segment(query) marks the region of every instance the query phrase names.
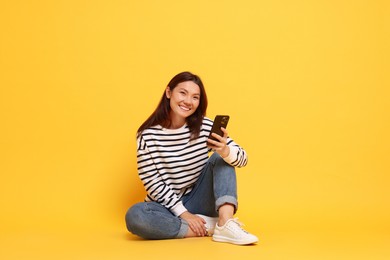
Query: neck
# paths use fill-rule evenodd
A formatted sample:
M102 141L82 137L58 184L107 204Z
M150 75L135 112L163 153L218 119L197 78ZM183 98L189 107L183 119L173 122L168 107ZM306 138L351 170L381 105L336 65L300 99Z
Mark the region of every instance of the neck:
M185 119L181 119L180 117L180 119L172 117L171 116L171 120L170 124L168 128L171 129L176 129L180 128L186 123Z
M185 123L185 121L183 122L175 122L173 120L168 128L171 129L177 129L182 127Z

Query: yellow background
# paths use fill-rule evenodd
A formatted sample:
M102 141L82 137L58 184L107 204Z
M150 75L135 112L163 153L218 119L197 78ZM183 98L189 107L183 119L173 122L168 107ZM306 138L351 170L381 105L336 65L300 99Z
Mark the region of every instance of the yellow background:
M168 1L85 1L81 0L27 1L1 1L0 8L0 253L0 259L132 259L136 255L144 259L155 257L216 258L222 254L226 257L252 259L388 259L390 239L390 162L390 97L389 28L390 6L388 1L324 1L290 1L286 0L266 1ZM240 208L238 216L261 241L257 246L241 247L210 242L210 238L160 241L142 241L127 233L124 223L124 214L128 207L145 196L136 172L135 133L138 127L154 109L166 85L172 76L185 69L200 75L205 84L209 99L208 116L212 118L217 114L230 114L229 133L249 153L249 166L238 170Z

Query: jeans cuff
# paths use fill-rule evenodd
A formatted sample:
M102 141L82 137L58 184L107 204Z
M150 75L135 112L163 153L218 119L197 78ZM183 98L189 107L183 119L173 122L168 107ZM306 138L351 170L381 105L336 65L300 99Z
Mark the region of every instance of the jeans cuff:
M179 232L176 237L177 238L184 238L188 231L189 226L187 222L188 221L184 221L186 220L180 218L181 222L181 224Z
M221 197L216 200L216 206L217 212L221 206L227 203L232 204L234 207L234 212L235 214L238 208L238 203L237 198L233 197L235 196L226 195Z

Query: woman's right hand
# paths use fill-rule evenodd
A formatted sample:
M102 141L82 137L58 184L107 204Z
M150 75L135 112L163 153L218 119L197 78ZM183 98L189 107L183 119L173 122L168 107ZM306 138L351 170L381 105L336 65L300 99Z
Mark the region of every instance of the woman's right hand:
M189 213L191 212L186 211L180 215L180 217L188 222L190 228L197 236L201 237L206 235L207 233L206 226L205 228L206 221L202 218L196 215Z

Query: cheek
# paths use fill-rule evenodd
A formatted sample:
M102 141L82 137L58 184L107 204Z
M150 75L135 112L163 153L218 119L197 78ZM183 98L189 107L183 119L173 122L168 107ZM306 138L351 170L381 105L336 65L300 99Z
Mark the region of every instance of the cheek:
M176 101L177 103L177 98L173 95L172 94L169 100L169 104L172 106Z
M195 109L199 107L200 103L199 101L194 101L193 105Z

